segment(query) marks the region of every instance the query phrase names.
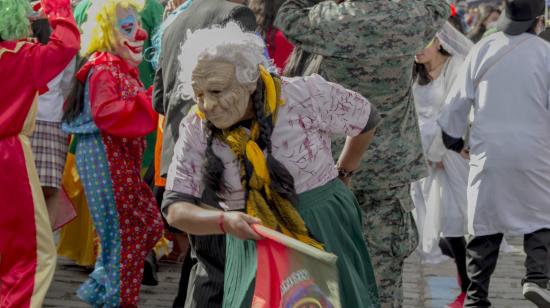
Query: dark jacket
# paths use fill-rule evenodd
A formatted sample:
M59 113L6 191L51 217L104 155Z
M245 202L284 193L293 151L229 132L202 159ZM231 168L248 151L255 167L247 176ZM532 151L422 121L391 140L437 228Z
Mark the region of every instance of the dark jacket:
M194 102L190 100L184 101L175 95L177 84L177 74L179 70L178 56L180 51L180 46L184 41L188 30L196 30L218 24L224 24L230 21L235 21L241 24L244 30L254 31L256 27L256 21L254 13L247 7L223 0L194 0L189 8L178 16L174 22L165 30L162 39L160 62L160 68L155 75L155 89L153 95L153 106L156 111L165 115L165 120L162 153L160 172L161 176L166 176L174 151L174 146L179 136L179 124Z

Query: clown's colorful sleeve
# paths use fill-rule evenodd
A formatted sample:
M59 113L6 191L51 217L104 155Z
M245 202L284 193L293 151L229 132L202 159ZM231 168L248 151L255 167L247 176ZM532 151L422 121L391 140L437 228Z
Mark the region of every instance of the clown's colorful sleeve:
M156 128L158 116L152 109L151 96L151 91L139 91L132 96L130 93L126 93L124 98L119 93L118 80L109 69L96 69L90 77L90 100L92 104L91 108L94 121L99 128L104 131L115 136L132 138L145 136Z

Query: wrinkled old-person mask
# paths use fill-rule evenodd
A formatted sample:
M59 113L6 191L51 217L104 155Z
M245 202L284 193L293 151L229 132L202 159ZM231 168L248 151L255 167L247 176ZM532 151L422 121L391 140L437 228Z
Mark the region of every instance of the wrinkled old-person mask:
M219 129L226 129L243 120L250 118L253 113L250 96L255 90L255 84L241 84L236 77L236 68L234 64L225 61L215 60L203 60L199 61L192 75L192 84L199 110L204 113L206 119Z

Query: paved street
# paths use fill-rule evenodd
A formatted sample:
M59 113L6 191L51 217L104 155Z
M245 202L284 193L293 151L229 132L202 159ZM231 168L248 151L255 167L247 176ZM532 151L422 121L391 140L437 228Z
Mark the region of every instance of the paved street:
M45 302L44 307L62 307L64 308L91 307L76 297L76 291L79 285L87 278L87 274L84 269L73 265L68 259L60 258L54 281L49 291ZM178 283L181 269L178 265L162 263L160 265L159 279L160 281L159 285L154 287L142 286L140 295L141 299L140 303L140 307L145 308L151 308L172 307L172 301L177 291Z
M405 270L404 284L405 302L404 308L422 307L431 308L440 308L453 301L460 291L457 284L455 265L451 260L437 266L429 265L422 265L418 257L414 255L409 258ZM496 270L492 278L490 288L490 299L494 308L536 308L536 306L523 299L521 284L521 279L524 274L524 269L523 264L525 256L522 249L522 238L509 238L508 243L513 246L513 252L509 253L501 253Z
M459 292L457 285L454 264L450 261L434 266L421 264L417 256L412 256L407 262L404 281L405 297L405 308L441 308L453 300ZM515 248L512 253L502 254L491 284L491 299L495 308L535 308L535 306L524 300L521 292L520 281L524 271L523 267L524 255L522 251L522 238L513 238L508 241ZM86 277L85 271L77 267L72 266L70 262L60 258L54 282L48 294L44 307L88 307L75 297L75 292L78 286ZM157 307L171 307L171 302L176 292L179 275L179 267L171 264L161 264L161 270L159 276L161 281L158 287L143 287L141 293L141 300L140 307L150 308Z

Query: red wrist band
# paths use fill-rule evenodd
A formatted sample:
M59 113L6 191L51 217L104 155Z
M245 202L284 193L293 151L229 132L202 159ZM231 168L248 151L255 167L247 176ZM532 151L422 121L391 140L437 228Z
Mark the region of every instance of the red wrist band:
M219 221L218 223L219 227L222 232L223 233L225 234L226 232L224 226L224 214L226 214L222 211L219 217Z

